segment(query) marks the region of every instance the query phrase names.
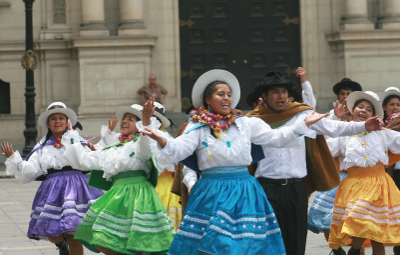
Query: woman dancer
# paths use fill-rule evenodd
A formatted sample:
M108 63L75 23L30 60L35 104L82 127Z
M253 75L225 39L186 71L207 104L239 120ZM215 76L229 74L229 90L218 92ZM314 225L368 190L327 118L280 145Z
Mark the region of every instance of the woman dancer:
M348 255L359 255L361 246L367 238L371 240L374 255L385 254L384 245L398 245L400 241L399 233L400 229L399 217L400 211L400 193L393 181L385 171L384 166L389 164L388 152L400 154L400 133L390 130L377 131L368 132L355 136L327 139L328 145L334 157L339 157L340 169L347 170L348 177L344 179L338 189L334 204L329 241L330 247L336 249L345 244L350 236L352 237L352 246ZM354 121L364 121L373 116L383 117L383 110L379 103L374 97L363 92L352 92L347 99L347 107L352 110Z
M190 197L183 221L171 246L168 254L264 254L267 250L269 254L285 254L281 233L272 209L260 185L256 179L248 174L246 166L252 162L250 151L251 143L262 144L279 147L300 146L300 135L306 134L314 137L315 132L306 127L327 115L309 114L306 119L298 121L294 126L279 130L273 130L259 118L240 117L242 113L234 108L240 99L240 86L235 76L225 70L211 70L199 77L194 86L192 93L192 100L194 105L201 106L198 111L192 111L186 133L175 139L165 138L156 132L149 129L142 132L156 140L159 145L151 143L152 148L160 163L175 163L184 159L196 152L198 167L201 171L202 178L196 182L195 172L191 171L190 183L195 182L194 186L190 185Z
M71 109L67 108L64 103L56 102L49 105L46 112L42 113L39 117L38 122L43 127L48 128L48 132L35 147L31 153L24 161L21 157L18 151L14 152L11 145L5 144L2 145L3 154L8 158L6 162L7 174L14 174L17 179L23 183L28 183L38 178L43 180L36 194L32 207L31 219L29 224L28 237L32 239L46 239L55 244L59 249L61 254L68 254L68 245L71 254L83 254L83 246L77 241L73 239L76 229L89 208L97 199L103 195L103 191L87 186L88 177L81 172L73 168L68 160L64 159L63 155L66 149L61 140L62 137L67 129L67 120L75 126L77 119L76 113ZM89 151L89 149L81 145L82 138L77 136L77 145L84 151Z
M103 177L107 179L112 186L105 195L92 205L76 232L75 238L81 242L89 249L95 252L102 252L108 255L121 254L138 254L142 252L166 252L171 244L175 232L167 213L154 188L158 177L157 170L153 167L151 150L144 140L148 138L139 135L137 126L143 125L158 129L160 124L154 117L149 121L154 111L153 100L147 102L143 110L143 123L138 119L142 118L142 114L135 105L128 107L120 107L117 111L117 116L122 116L120 125L121 131L118 142L99 151L86 152L75 143L79 136L77 131L69 131L63 137L63 141L67 149L64 155L66 159L70 160L73 166L80 170L94 169L104 171ZM108 146L113 141L106 141ZM109 138L115 137L111 134Z

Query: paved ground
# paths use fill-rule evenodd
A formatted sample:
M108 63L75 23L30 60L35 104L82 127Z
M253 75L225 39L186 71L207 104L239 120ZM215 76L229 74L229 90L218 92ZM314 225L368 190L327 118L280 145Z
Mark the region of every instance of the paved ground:
M27 184L22 184L13 178L6 178L4 165L0 164L0 255L57 255L58 253L54 245L46 241L38 241L30 240L26 237L31 209L32 202L40 182L34 182ZM330 251L326 242L322 234L317 235L310 232L308 232L307 245L306 255L328 255ZM386 247L386 255L393 255L392 247ZM85 254L95 254L95 253L85 250ZM365 254L372 254L370 247ZM348 247L344 247L347 252ZM311 202L314 196L311 197Z

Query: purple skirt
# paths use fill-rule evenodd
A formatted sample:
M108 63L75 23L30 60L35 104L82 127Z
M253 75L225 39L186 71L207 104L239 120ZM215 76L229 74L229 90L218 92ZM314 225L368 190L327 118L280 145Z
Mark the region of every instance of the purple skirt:
M32 207L31 219L29 224L28 237L32 239L47 239L48 236L58 237L63 233L69 233L74 234L79 224L92 204L105 193L103 191L87 186L88 177L79 171L66 171L48 175L46 180L43 181L36 194Z

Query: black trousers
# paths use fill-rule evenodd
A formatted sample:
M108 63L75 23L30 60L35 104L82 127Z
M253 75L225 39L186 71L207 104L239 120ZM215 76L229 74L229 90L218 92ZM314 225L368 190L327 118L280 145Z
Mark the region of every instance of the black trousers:
M307 234L307 216L308 202L306 186L304 181L284 185L264 182L262 178L257 178L266 193L268 200L273 208L275 214L280 227L287 255L304 255L305 251Z

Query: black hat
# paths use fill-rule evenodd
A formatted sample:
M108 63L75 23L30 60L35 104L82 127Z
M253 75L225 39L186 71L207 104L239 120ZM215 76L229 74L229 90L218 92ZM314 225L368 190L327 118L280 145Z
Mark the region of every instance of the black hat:
M293 87L288 89L289 95L291 94L294 98L294 101L299 102L301 102L303 100L302 97L302 90L299 86L295 84Z
M264 75L263 81L259 83L259 84L254 90L261 93L270 88L280 86L285 87L289 89L293 87L293 85L295 85L292 81L285 79L284 75L281 72L277 71L272 71L274 72L269 72Z
M253 105L251 104L256 103L257 105L258 101L259 97L260 99L261 94L260 92L254 91L252 92L248 95L246 99L246 103L252 108L253 108Z
M362 88L360 84L356 82L355 82L348 78L344 78L338 83L333 86L333 92L337 95L338 95L342 87L348 87L352 89L352 91L362 91Z

